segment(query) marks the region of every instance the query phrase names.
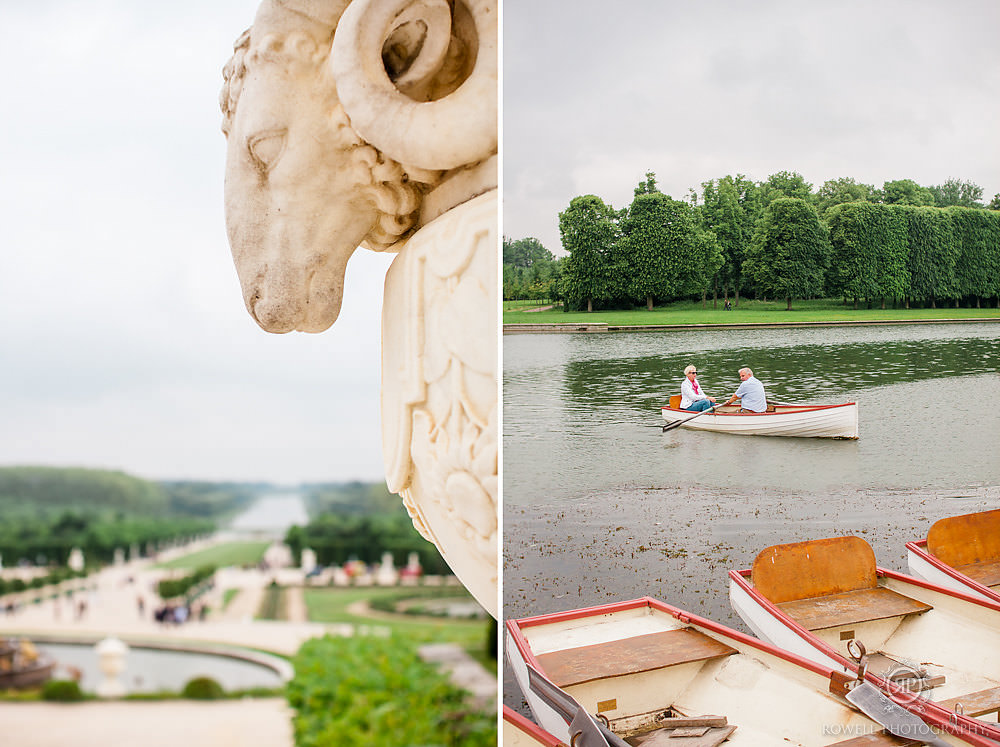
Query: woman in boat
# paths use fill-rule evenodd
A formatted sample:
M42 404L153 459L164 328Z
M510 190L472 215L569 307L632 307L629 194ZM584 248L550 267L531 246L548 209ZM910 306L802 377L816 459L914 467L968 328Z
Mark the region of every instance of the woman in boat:
M741 400L741 412L763 413L767 410L766 394L763 384L755 378L750 368L745 367L738 370L738 374L742 383L736 391L725 404L731 404L737 399Z
M688 365L684 370L685 377L681 384L681 398L680 409L692 411L703 411L709 409L716 400L706 395L697 381L697 368L693 365Z

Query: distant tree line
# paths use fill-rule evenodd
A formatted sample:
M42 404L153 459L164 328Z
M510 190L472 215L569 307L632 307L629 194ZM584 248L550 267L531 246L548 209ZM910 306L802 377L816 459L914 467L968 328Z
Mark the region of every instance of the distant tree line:
M131 546L136 544L144 552L148 545L189 539L209 533L214 529L214 522L188 517L143 517L120 514L110 515L66 511L59 514L47 514L21 518L15 522L0 522L0 554L5 565L12 565L22 560L38 565L65 566L72 548L80 548L88 565L113 562L116 548L128 553Z
M659 191L652 171L635 189L631 205L618 211L595 195L576 196L559 216L562 247L569 255L556 260L536 239L504 240L504 299L533 298L531 288L563 301L566 309L623 308L686 299L731 298L738 307L741 296L787 300L823 296L878 303L979 305L1000 301L1000 193L983 206L981 186L951 178L942 185L923 187L911 180L886 181L881 189L846 178L827 181L817 192L796 172L780 172L759 183L738 174L704 182L699 193L691 189L686 200L675 200Z
M400 514L405 516L406 512L401 499L398 495L389 492L385 482L370 483L357 481L342 483L323 483L303 485L305 502L310 516L315 516L325 513L335 513L346 515Z
M82 549L87 563L96 565L113 561L116 548L128 552L133 544L145 551L148 545L181 540L213 531L217 517L230 514L253 498L261 486L230 483L176 482L152 482L117 471L93 469L31 466L0 468L0 553L6 566L23 560L36 564L59 566L66 563L71 550L75 547Z
M238 483L219 483L184 481L153 482L118 471L94 469L35 466L0 467L0 520L11 521L18 517L60 512L65 510L95 512L118 512L141 515L180 515L210 518L233 513L256 497L262 486Z
M503 240L503 265L502 291L504 300L551 300L559 297L558 286L561 262L535 238L527 238L515 240L505 236Z

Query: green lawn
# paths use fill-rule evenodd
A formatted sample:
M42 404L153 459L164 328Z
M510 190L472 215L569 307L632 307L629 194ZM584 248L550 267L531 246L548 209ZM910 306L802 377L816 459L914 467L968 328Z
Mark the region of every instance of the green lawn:
M247 564L254 565L260 560L270 543L266 540L224 543L165 562L156 565L157 568L197 568L205 566L216 566L221 567L234 565L238 566Z
M503 310L507 311L536 308L553 304L554 302L550 300L503 300Z
M713 308L711 299L703 309L700 302L680 302L654 308L651 313L647 309L569 312L558 310L534 312L504 311L503 324L532 323L606 323L610 325L676 325L699 324L771 323L909 320L982 318L987 319L1000 319L1000 308L956 308L952 307L897 309L887 308L883 310L876 304L869 310L862 302L856 311L852 305L845 306L841 299L794 300L790 311L786 310L786 301L766 302L741 299L739 307L727 312L720 298L717 308Z
M308 617L311 622L332 623L346 623L386 627L417 642L455 642L481 660L486 637L487 622L483 620L455 620L445 619L430 621L423 619L409 619L403 614L391 618L358 616L346 610L353 603L377 598L396 597L407 594L405 590L398 588L360 587L343 588L305 589L304 594ZM421 587L413 591L412 596L427 596L427 591ZM455 596L455 590L442 588L442 595Z

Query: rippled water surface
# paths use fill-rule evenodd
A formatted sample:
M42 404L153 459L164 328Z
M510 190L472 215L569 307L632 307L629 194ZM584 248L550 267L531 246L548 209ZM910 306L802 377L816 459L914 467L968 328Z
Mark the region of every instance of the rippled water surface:
M1000 483L1000 324L982 323L817 329L737 330L505 336L504 341L504 501L512 505L548 503L615 486L817 489L844 485L890 489ZM819 403L858 402L860 417L859 441L746 437L680 429L662 433L659 409L679 388L685 365L696 364L703 389L718 398L730 395L739 384L737 369L750 366L774 400Z

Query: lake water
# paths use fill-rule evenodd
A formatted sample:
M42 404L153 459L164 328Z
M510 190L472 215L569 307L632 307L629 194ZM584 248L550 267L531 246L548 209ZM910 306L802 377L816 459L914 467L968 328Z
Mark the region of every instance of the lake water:
M140 647L131 647L125 659L126 668L118 678L128 693L138 693L164 691L180 692L190 679L200 676L207 676L216 680L226 691L255 688L280 688L283 684L282 678L275 670L257 663L234 657L192 652ZM80 683L82 691L93 693L103 679L94 645L38 642L36 648L52 657L57 663L54 678L68 678L67 667L76 668L82 675Z
M523 617L650 595L746 631L728 605L728 570L749 567L757 554L768 545L847 534L862 536L871 544L881 565L905 571L905 541L924 537L932 522L945 516L1000 507L1000 323L871 327L524 335L505 336L503 386L504 616ZM822 403L858 402L861 438L856 441L731 436L679 428L663 434L659 408L678 390L686 364L698 366L700 383L712 397L728 397L739 384L737 369L750 366L774 400ZM525 704L505 667L504 703L525 710Z
M1000 323L907 326L544 335L511 335L504 338L504 501L516 505L568 501L588 491L624 485L655 486L699 485L720 488L781 488L814 490L845 485L890 489L1000 484L1000 409ZM659 409L679 389L685 365L697 365L701 387L716 399L731 395L740 383L736 370L749 365L776 400L819 403L858 402L860 417L859 441L742 437L681 429L663 432Z
M309 521L302 495L294 491L264 494L245 511L236 517L230 525L230 529L237 532L256 533L265 533L280 539L284 537L288 528L294 525L306 525Z

